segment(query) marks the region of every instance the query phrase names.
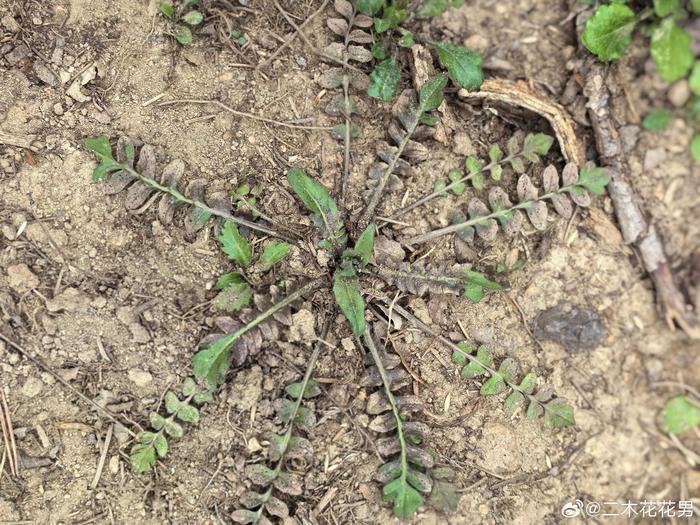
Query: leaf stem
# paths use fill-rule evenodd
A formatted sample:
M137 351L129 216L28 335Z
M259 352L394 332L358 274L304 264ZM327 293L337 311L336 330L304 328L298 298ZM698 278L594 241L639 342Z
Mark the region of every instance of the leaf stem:
M364 330L363 338L371 354L381 378L385 393L390 403L391 407L397 426L396 431L400 446L400 454L399 459L401 472L399 477L402 485L407 484L408 465L407 452L407 446L403 429L403 421L401 417L397 403L391 390L391 385L385 368L370 332L369 327Z
M124 163L121 166L124 171L134 178L146 184L156 190L170 195L179 203L184 203L196 207L202 211L249 228L284 240L291 243L296 244L297 241L286 236L270 228L258 224L243 218L235 216L223 211L213 208L198 200L188 198L176 189L162 184L149 177L139 173Z
M403 215L422 205L436 197L450 190L460 184L470 180L476 175L487 171L499 164L504 164L516 158L521 156L521 152L514 155L509 155L498 161L493 161L485 166L477 173L471 173L449 184L422 197L405 207L392 214L389 218L394 219Z
M283 466L284 458L290 443L292 437L295 421L304 398L305 393L322 346L330 327L330 322L325 320L320 340L316 344L307 364L305 372L301 382L301 386L299 394L296 399L291 415L288 427L282 439L280 455L274 470L274 479L279 475ZM267 502L272 495L273 486L271 484L262 498L262 502L256 513L256 518L254 524L259 522Z
M535 202L542 200L550 199L557 194L570 191L575 185L563 187L556 191L545 194L532 201L527 201L516 204L510 208L496 211L489 214L473 218L463 222L451 225L431 231L427 233L412 237L405 243L408 245L423 243L447 234L459 231L467 227L476 225L486 220L498 218L515 210L529 208Z
M538 399L533 395L520 388L520 386L510 381L504 377L495 369L483 363L471 354L466 352L421 321L416 317L402 307L394 303L393 310L403 317L417 328L438 340L453 351L459 354L471 362L476 364L485 370L489 377L496 376L500 376L508 387L515 391L518 391L530 401L536 403L541 406L544 411L550 410L547 405ZM384 297L380 299L388 306L392 304L391 300Z
M420 108L416 110L414 118L406 132L395 154L387 168L375 187L369 202L365 208L357 223L358 230L364 230L372 220L377 207L384 191L386 185L398 161L402 155L404 150L409 142L419 123L423 112Z
M232 334L224 337L221 352L228 351L238 338L242 336L247 332L261 323L271 316L289 305L309 292L314 291L322 287L327 278L321 277L308 283L269 308L260 314L255 318Z

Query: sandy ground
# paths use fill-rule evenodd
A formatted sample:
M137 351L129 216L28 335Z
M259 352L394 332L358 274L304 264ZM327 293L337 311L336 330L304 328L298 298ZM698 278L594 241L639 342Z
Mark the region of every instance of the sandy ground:
M324 131L289 129L228 113L212 106L145 104L162 93L161 101L189 98L221 100L233 108L275 120L306 119L321 127L338 123L322 113L331 96L316 82L328 66L298 41L282 52L263 76L243 64L262 61L292 32L270 2L251 2L255 12L232 17L251 41L245 50L221 44L216 36L196 33L191 47L176 46L155 3L101 0L41 3L0 1L0 129L21 144L0 145L0 333L42 361L76 390L70 390L7 344L0 343L0 384L11 407L17 446L30 468L0 477L0 523L72 524L85 523L226 523L246 485L244 465L264 459L271 432L284 428L273 416L273 401L282 394L282 386L297 379L311 350L309 336L320 332L319 312L327 311L330 299L320 292L294 307L297 326L230 374L230 380L160 463L156 475L134 476L128 464L129 430L144 424L166 389L188 377L197 341L211 331L216 313L209 304L217 276L232 269L208 229L189 237L177 223L164 227L152 212L128 213L123 195L107 196L90 178L95 159L82 147L83 137L130 135L156 147L162 164L176 157L186 162L186 180L206 179L208 192L251 183L261 208L294 224L305 221L283 178L289 165L301 165L332 188L342 161L342 147ZM413 523L561 523L560 508L568 501L680 500L700 495L700 476L658 431L657 416L665 400L679 389L657 383L681 380L697 388L699 345L668 329L658 318L650 282L616 230L610 200L605 196L567 222L554 219L543 234L530 229L515 238L500 237L492 246L478 243L459 256L487 273L516 253L526 267L505 277L511 288L476 305L454 297L437 295L406 301L416 314L448 334L458 334L460 322L471 339L487 343L498 358L512 357L576 406L576 426L553 433L519 415L508 419L500 399L479 397L477 383L460 378L445 347L406 329L392 337L417 381L412 389L427 405L418 418L432 427L426 443L440 461L455 468L461 496L458 513L446 517L425 506ZM373 475L380 464L368 435L364 402L371 389L359 387L363 359L340 316L333 323L317 372L326 393L313 402L319 423L309 434L315 455L293 466L304 479L303 495L288 502L294 517L284 523L392 523ZM678 111L667 131L657 134L639 131L639 117L665 101L665 87L645 65L642 47L637 45L616 73L627 94L616 99L616 110L626 130L635 186L661 232L674 268L686 279L688 258L699 243L700 171L686 152L692 132ZM488 76L525 80L557 101L568 79L567 61L575 51L573 23L561 23L569 12L566 3L478 1L420 26L420 31L466 44L488 56ZM471 153L485 154L489 143L504 143L517 129L547 131L545 122L469 107L447 97L457 123L446 144L428 140L431 156L405 185L413 197L424 192ZM539 313L564 302L595 311L604 323L605 335L597 348L577 351L531 336ZM391 118L390 107L362 99L361 136L354 144L349 211L359 210L368 167ZM395 239L447 223L449 212L466 201L453 195L404 217L410 226L387 230ZM278 275L303 279L318 262L295 250ZM310 24L309 37L319 48L333 40L324 22L331 9ZM436 265L456 262L452 240L444 239L429 256ZM283 4L302 21L321 4L303 1ZM76 391L110 409L122 423L116 425L78 397ZM100 478L93 482L107 432L112 436ZM402 192L388 198L384 212L397 208ZM698 438L684 436L685 446L698 451ZM561 154L553 150L548 160L561 166ZM86 81L69 94L74 79Z

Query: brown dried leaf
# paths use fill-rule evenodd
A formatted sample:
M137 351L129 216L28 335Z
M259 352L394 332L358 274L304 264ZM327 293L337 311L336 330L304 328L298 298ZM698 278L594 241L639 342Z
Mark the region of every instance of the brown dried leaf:
M358 90L363 91L367 89L369 85L370 81L369 76L365 73L361 71L355 70L351 70L349 74L350 74L350 84Z
M585 189L579 187L575 187L569 194L574 202L578 205L582 207L588 207L592 204L591 197Z
M345 36L349 29L348 22L340 18L331 18L327 20L327 24L330 30L337 35L341 36Z
M573 211L573 207L571 202L569 198L566 194L558 193L552 196L552 201L555 211L561 216L566 219L569 219L572 215Z
M551 193L557 191L559 188L559 176L557 171L555 167L550 164L542 171L543 188L546 193Z
M363 63L367 63L373 61L373 57L370 51L364 47L355 45L349 45L347 49L348 59Z
M376 417L372 420L368 426L369 429L375 432L380 433L385 433L390 432L397 428L396 417L391 413L386 413Z
M361 44L369 44L373 43L373 39L372 35L362 30L356 29L351 31L349 37L349 41Z
M536 200L538 196L537 188L533 185L531 180L529 176L524 174L519 177L517 184L517 193L519 202L523 202L532 201Z
M397 368L392 370L387 370L386 373L392 391L408 386L411 383L410 376L403 368ZM383 385L382 377L376 367L373 366L366 369L364 374L358 384L363 387L379 387Z
M320 86L326 89L334 89L342 85L344 72L342 68L332 68L322 73L318 80Z
M374 23L373 18L363 14L358 14L353 21L353 25L358 27L367 28L371 28Z
M292 496L300 496L303 492L303 479L298 475L283 471L279 473L278 477L274 481L274 487L283 493Z
M287 505L282 501L274 496L271 495L265 504L265 508L270 515L284 519L289 517L289 510Z
M504 232L507 236L512 236L518 233L522 228L523 219L523 215L520 210L514 210L511 219L506 223L501 225Z
M350 2L346 0L334 0L334 7L336 11L348 19L352 17L354 12L354 8Z
M576 183L578 179L579 175L579 170L575 163L569 161L564 167L562 173L562 178L564 186L570 186Z
M545 202L541 201L536 201L526 210L528 217L530 221L536 229L541 230L545 230L547 226L547 221L548 209Z

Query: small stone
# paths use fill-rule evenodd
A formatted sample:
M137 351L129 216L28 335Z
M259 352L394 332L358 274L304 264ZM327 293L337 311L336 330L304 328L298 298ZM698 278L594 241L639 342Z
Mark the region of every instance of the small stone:
M644 170L647 171L651 170L658 166L666 160L667 156L666 150L663 148L656 148L647 150L644 160Z
M635 147L637 143L640 131L639 126L633 125L628 125L620 128L619 132L623 147L624 151L628 152L632 151Z
M53 105L53 110L54 114L60 116L64 114L64 110L62 105L61 103L57 103Z
M537 338L555 341L563 346L567 351L593 350L601 343L605 332L602 319L596 311L566 303L561 303L540 313L535 322L535 334Z
M38 278L29 268L26 264L22 263L7 267L8 281L9 286L19 293L22 294L38 287L40 282Z
M28 398L33 398L40 394L43 388L43 382L39 378L33 377L29 377L25 382L22 388L22 394Z
M258 452L263 448L255 437L251 437L247 442L247 447L248 452L252 454Z
M15 33L20 31L21 27L19 24L11 15L8 14L0 19L0 24L11 33Z
M35 62L33 67L38 79L44 83L50 86L54 86L58 83L55 76L42 62Z
M476 151L468 134L463 132L455 133L453 151L455 154L467 156L476 154Z
M668 98L672 105L678 108L685 106L689 99L691 94L688 81L687 79L682 79L672 84L667 93Z
M289 342L302 341L312 341L316 339L315 329L316 317L310 310L302 309L292 315L292 325L289 330Z
M352 338L346 337L348 338L343 338L341 341L341 345L343 349L349 352L354 350L355 348L355 344Z
M138 387L146 387L152 382L153 378L149 372L138 369L132 369L128 371L128 376L131 381Z
M80 291L74 288L69 287L60 294L52 299L48 300L46 304L47 310L52 313L58 312L64 310L70 312L77 312L85 310L89 304L89 298Z
M110 458L108 465L109 471L114 475L116 475L119 471L119 456L115 455Z
M11 67L15 65L24 58L29 55L29 50L27 46L22 43L16 47L9 53L4 56L6 60Z
M133 342L140 344L144 344L150 341L150 335L147 329L143 327L140 323L132 323L128 325L128 327L132 335Z
M376 236L374 248L376 260L381 264L389 262L402 262L405 256L405 252L399 242L390 239L382 235Z
M484 37L480 34L476 33L467 38L464 42L464 45L469 49L477 52L482 53L488 50L489 46L489 41Z

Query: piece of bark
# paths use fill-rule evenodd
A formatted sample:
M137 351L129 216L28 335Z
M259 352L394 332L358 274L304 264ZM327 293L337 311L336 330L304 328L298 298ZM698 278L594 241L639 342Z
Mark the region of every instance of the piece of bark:
M676 284L668 263L660 236L641 206L630 182L630 171L620 136L611 112L611 92L607 85L609 67L599 62L591 55L584 60L579 61L579 69L576 73L583 79L583 93L587 100L588 113L594 133L595 141L601 165L606 167L611 179L607 188L612 201L625 243L634 247L640 255L646 270L651 277L655 287L658 306L669 327L679 326L692 339L700 338L700 330L697 317ZM579 19L578 28L584 26Z
M491 79L483 82L481 88L477 91L459 90L458 96L465 100L482 100L499 103L524 109L536 113L548 121L556 136L565 159L569 162L574 162L579 166L583 166L585 159L585 153L583 145L576 135L573 121L566 110L560 105L533 90L524 82L518 82L502 79Z
M5 145L14 146L35 151L38 151L31 145L35 138L33 135L20 135L0 130L0 143Z

